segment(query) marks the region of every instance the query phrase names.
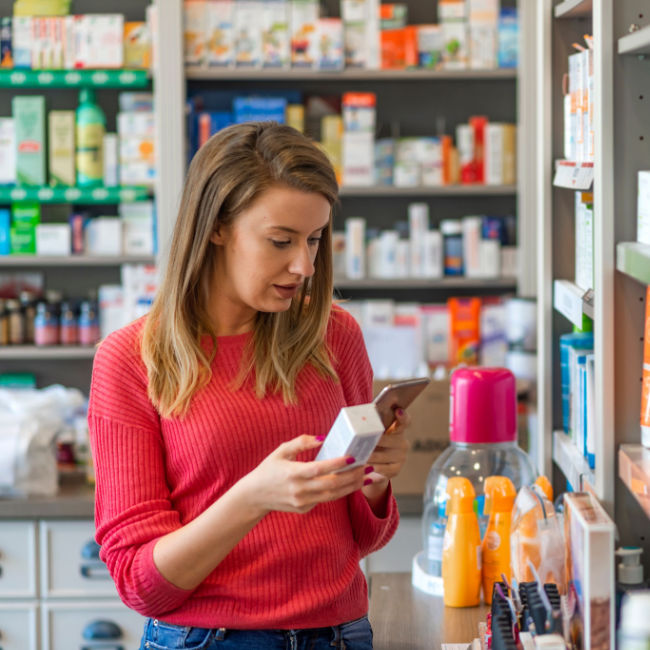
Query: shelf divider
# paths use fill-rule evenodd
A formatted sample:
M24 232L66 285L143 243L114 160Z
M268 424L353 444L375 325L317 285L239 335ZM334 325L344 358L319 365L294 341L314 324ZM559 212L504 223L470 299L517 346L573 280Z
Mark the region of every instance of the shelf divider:
M554 12L555 18L561 19L590 17L592 14L593 4L593 0L565 0L554 7Z
M147 264L151 265L155 264L155 256L98 256L80 255L58 256L20 255L13 254L11 255L0 255L0 267L12 267L16 266L25 267L67 267L71 266L78 267L110 267L128 263L131 264Z
M580 329L583 327L583 314L593 319L594 315L593 302L593 291L585 291L569 280L554 280L554 295L553 300L554 308Z
M619 465L618 473L621 479L641 506L648 517L650 518L650 449L646 448L641 445L629 444L624 444L619 447L618 457Z
M635 32L626 35L618 39L618 54L623 55L637 55L641 56L646 55L650 55L650 25L642 28Z
M93 346L66 346L62 345L50 346L20 345L9 345L0 347L0 359L5 360L74 360L93 359L96 348Z

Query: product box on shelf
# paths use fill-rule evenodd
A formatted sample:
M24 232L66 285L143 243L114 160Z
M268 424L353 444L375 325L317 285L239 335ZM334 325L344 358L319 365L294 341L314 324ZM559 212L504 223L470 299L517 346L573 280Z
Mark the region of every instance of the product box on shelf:
M151 68L152 61L151 56L151 38L147 22L143 21L129 21L124 23L124 34L123 38L124 46L124 67L131 69L147 69Z
M502 8L499 15L498 32L498 66L501 68L516 68L518 64L518 48L519 32L518 27L517 8Z
M442 58L444 69L463 69L468 67L468 33L467 10L464 0L441 0L438 4L438 14L442 28L444 41Z
M12 185L16 183L16 153L15 124L13 118L0 118L0 185Z
M291 62L290 31L290 3L284 0L266 0L262 6L262 21L261 34L262 50L261 55L263 68L288 68Z
M575 283L584 291L594 288L594 230L593 193L585 192L575 192Z
M22 16L14 16L12 24L12 55L15 68L27 69L31 68L32 23L32 17Z
M45 132L45 98L41 96L14 96L12 100L12 112L14 120L16 144L16 175L18 183L24 185L46 185Z
M322 70L341 70L344 66L344 49L343 26L341 19L337 18L320 18L317 23L318 43L319 52L317 67Z
M469 18L469 67L473 69L492 69L497 67L498 49L498 34L499 0L469 0L468 4Z
M376 97L374 93L358 93L351 92L343 94L342 105L342 112L344 133L343 138L343 179L345 184L352 185L363 185L368 186L373 184L375 175L374 162L374 132L376 117Z
M85 251L88 255L107 256L118 256L122 254L122 221L116 217L109 216L105 217L96 217L89 220L84 231L85 239Z
M263 3L253 0L239 0L236 4L234 20L235 44L235 67L254 68L261 66L262 60L262 37Z
M10 240L10 213L8 209L4 208L0 208L0 255L7 255L11 253Z
M443 31L441 26L436 24L419 24L417 28L418 60L418 65L422 68L429 68L436 69L441 65L444 42Z
M207 3L203 0L187 0L183 3L184 33L183 31L184 53L184 61L186 65L200 65L204 63L206 52L206 7Z
M13 68L14 64L12 46L12 17L2 17L0 20L0 68Z
M291 55L291 66L301 68L315 68L319 57L318 50L318 32L317 28L319 17L319 2L312 0L290 0L290 33Z
M59 224L50 223L46 224L38 224L35 228L35 251L37 255L60 256L66 256L70 255L71 249L71 233L69 224Z
M412 422L405 433L410 446L406 461L399 475L390 480L393 493L399 495L423 495L427 476L433 463L439 455L449 445L449 380L433 380L407 410ZM373 385L373 395L378 394L382 388L391 383L391 380L374 380Z
M230 67L234 65L235 57L235 14L236 4L234 0L218 0L205 3L206 38L205 53L205 60L208 66L221 67Z
M75 155L75 112L67 111L50 111L48 117L48 152L50 185L74 186L76 178Z
M380 61L380 14L379 10L380 4L377 0L341 0L341 14L344 25L345 53L345 67L359 67L369 69L378 69Z
M84 68L88 69L99 68L122 68L124 64L124 16L120 14L87 14L78 17L74 23L75 29L80 31L75 40L77 47L75 68Z
M565 514L564 519L565 533L568 555L568 573L569 587L576 599L576 616L571 626L581 627L582 648L594 650L605 650L614 647L615 580L614 575L615 525L596 498L589 491L578 493L565 493Z

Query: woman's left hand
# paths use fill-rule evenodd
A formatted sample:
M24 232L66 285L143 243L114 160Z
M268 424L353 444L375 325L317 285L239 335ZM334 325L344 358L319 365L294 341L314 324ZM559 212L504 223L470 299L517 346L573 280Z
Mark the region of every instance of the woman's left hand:
M395 420L386 430L366 463L374 469L367 478L372 480L372 483L363 487L363 494L370 500L382 496L388 487L388 481L400 472L406 459L409 444L405 436L405 432L411 421L410 417L403 409L396 409L395 414Z

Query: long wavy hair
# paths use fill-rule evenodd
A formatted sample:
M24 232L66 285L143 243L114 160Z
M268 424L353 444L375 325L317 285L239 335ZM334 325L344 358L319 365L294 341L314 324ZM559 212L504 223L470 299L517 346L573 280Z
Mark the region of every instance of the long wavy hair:
M217 338L208 313L210 279L218 249L209 239L219 225L228 225L264 192L275 185L323 195L332 208L338 199L338 187L333 169L327 157L313 142L293 128L270 122L249 122L226 128L211 137L200 149L190 165L173 234L168 263L156 297L143 328L141 354L148 373L148 395L162 417L182 417L189 409L193 395L209 382L217 347ZM321 237L311 280L293 300L288 311L273 313L258 312L250 345L246 352L240 373L232 388L236 390L254 372L256 396L280 392L286 404L296 402L296 377L307 363L325 376L336 377L325 342L325 333L331 309L333 288L331 239L332 213L330 208L330 220ZM213 343L209 349L201 343L206 334Z

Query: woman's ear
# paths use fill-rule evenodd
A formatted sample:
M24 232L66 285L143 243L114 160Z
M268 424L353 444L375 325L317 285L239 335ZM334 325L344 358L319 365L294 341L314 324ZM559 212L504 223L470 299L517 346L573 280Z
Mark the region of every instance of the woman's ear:
M218 224L215 229L210 236L210 240L213 244L222 246L225 245L225 239L224 233L226 229L220 224Z

